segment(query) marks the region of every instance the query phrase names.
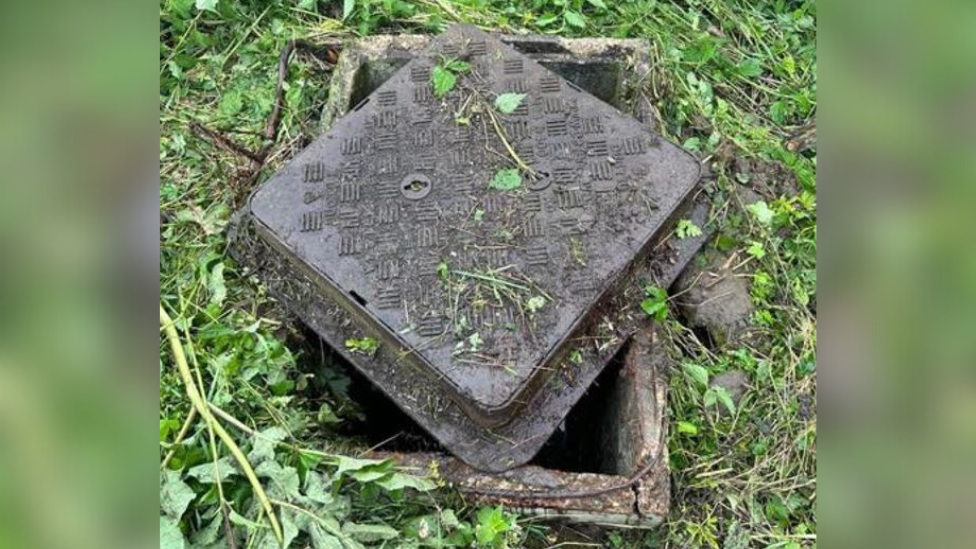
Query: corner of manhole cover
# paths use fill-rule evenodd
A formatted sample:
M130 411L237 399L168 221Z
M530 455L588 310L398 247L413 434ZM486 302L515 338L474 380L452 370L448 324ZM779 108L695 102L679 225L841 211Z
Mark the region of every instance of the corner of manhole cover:
M342 322L298 314L461 460L486 471L506 470L530 460L603 367L604 359L581 360L581 349L594 345L588 331L599 321L600 309L635 261L646 258L655 235L698 182L699 164L693 157L490 35L468 26L452 26L254 193L249 205L260 238L290 262L296 273L315 285L321 299L338 307ZM455 87L441 98L433 92L432 74L446 64L454 67ZM374 337L381 345L374 355L357 354L343 347L348 337ZM493 103L502 93L525 94L516 110L505 115ZM490 185L500 170L519 170L508 186ZM465 61L469 69L448 64L449 59Z

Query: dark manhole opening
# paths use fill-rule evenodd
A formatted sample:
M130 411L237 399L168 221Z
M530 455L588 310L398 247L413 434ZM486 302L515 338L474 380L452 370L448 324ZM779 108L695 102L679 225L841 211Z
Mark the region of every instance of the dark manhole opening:
M363 375L310 329L303 326L301 346L304 351L299 367L315 376L311 395L317 399L326 394L337 407L342 420L333 430L336 434L360 440L365 446L377 450L406 453L421 452L436 452L447 453L439 443L381 392ZM614 381L620 372L628 346L624 346L598 377L585 395L570 412L561 426L550 438L530 464L553 470L575 473L619 474L615 471L608 471L600 465L607 462L603 453L609 450L597 440L607 412Z

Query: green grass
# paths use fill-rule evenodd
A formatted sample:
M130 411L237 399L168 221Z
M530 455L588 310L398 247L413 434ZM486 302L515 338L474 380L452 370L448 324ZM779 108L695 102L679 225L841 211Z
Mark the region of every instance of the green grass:
M664 133L705 159L714 175L708 184L717 236L711 246L739 254L756 311L751 323L761 336L747 345L711 349L669 313L665 325L685 352L686 362L672 374L670 392L672 512L664 528L654 533L606 532L594 542L613 547L804 547L816 545L816 290L816 149L802 143L816 128L816 3L809 1L688 0L683 2L572 0L524 0L285 2L270 7L258 2L163 0L160 9L161 300L172 318L204 396L226 416L225 424L241 444L299 541L345 540L350 544L396 547L426 531L442 531L460 545L472 540L485 547L516 546L526 538L537 547L555 543L559 532L504 514L457 505L447 511L429 495L429 481L397 471L388 463L348 461L362 449L358 441L337 435L334 427L356 413L341 376L309 375L285 342L287 325L259 286L226 255L226 228L232 211L251 183L251 162L192 132L191 121L219 130L254 151L265 145L260 135L273 107L279 53L289 40L325 35L349 36L388 32L433 32L458 19L492 30L580 36L638 37L648 39L655 63L646 93L661 113ZM229 453L199 420L191 423L182 444L173 444L191 409L165 340L160 339L160 457L172 455L161 472L161 499L169 513L160 525L198 543L224 539L222 504L235 531L260 545L270 532L245 478L229 464ZM257 181L263 180L316 134L317 115L328 92L329 72L322 64L297 54L289 64L281 128ZM772 192L759 207L743 208L734 190L747 179L735 159L746 158L761 169L780 165ZM720 413L726 399L707 388L702 379L733 369L748 373L751 388L732 413ZM219 491L212 477L227 468L227 478Z

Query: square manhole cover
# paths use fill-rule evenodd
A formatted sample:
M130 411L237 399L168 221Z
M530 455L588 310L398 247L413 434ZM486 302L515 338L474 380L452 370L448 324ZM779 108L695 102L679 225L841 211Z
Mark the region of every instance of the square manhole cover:
M644 259L655 235L699 180L699 164L693 157L535 62L475 28L454 25L254 193L249 206L260 238L315 284L325 299L341 308L344 328L309 322L407 412L461 459L484 470L502 470L529 461L587 388L558 382L557 369L571 366L584 371L579 379L592 379L604 364L573 361L582 331L634 261ZM353 353L341 348L350 333L377 340L381 349L374 355ZM449 92L438 98L432 76L446 69L457 82ZM504 93L524 94L514 110L495 107L495 98Z

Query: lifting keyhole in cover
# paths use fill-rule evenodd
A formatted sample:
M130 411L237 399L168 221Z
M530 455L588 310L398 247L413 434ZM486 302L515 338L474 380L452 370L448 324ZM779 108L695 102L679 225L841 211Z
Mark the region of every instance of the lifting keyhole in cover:
M432 186L429 178L422 174L410 174L401 181L401 192L406 198L414 200L422 199L430 193Z

